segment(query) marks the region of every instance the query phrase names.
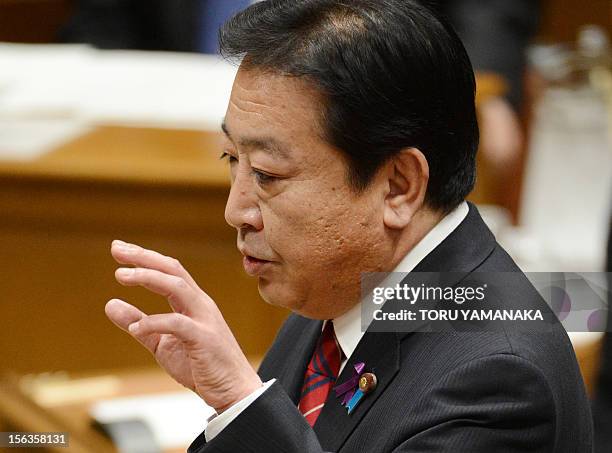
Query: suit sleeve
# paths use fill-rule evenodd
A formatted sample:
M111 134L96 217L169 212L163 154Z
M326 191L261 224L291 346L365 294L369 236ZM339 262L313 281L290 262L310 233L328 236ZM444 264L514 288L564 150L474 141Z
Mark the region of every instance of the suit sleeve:
M206 443L203 435L197 438L189 448L188 453L240 453L283 452L289 453L300 452L323 452L315 433L278 382L275 382L210 442Z
M417 453L451 451L489 452L493 451L516 452L550 452L555 428L555 404L547 381L538 369L525 359L509 354L500 354L472 361L456 369L442 378L423 399L418 414L406 414L407 417L421 417L420 433L406 432L405 439L392 452L399 453ZM188 453L275 452L287 452L322 453L323 451L315 434L278 383L275 383L208 444L199 437L190 448ZM398 427L402 425L402 420L388 421Z

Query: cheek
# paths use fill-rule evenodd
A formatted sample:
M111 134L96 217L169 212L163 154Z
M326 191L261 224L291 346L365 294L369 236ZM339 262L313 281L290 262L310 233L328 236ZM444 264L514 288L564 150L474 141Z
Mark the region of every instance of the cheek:
M286 264L299 267L299 271L305 272L309 269L334 272L339 264L343 265L359 256L370 243L373 234L371 228L375 223L372 214L364 214L364 207L353 203L347 203L348 195L332 191L327 197L286 197L274 200L261 207L265 236L268 244Z
M303 199L287 199L286 201L271 203L261 209L264 226L264 232L268 245L285 261L289 264L295 264L295 260L306 261L306 256L313 260L323 247L324 239L330 226L325 224L325 207L318 205L312 201Z

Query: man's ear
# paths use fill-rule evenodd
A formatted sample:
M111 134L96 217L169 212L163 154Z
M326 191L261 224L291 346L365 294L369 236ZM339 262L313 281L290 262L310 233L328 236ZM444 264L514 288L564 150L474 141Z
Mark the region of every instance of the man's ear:
M394 229L403 229L410 223L417 211L423 206L429 178L429 165L424 155L418 148L408 148L403 150L389 162L387 175L389 191L385 198L384 215L383 219L386 227Z

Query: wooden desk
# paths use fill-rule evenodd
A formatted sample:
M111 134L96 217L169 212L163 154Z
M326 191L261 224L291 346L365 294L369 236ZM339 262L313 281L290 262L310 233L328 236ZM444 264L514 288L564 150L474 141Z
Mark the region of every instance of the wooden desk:
M102 126L32 161L0 161L0 173L1 177L58 179L64 181L84 181L92 183L116 183L161 185L188 188L212 188L226 190L229 186L227 167L217 159L221 153L220 146L220 135L213 132L186 130L138 128L111 126Z
M580 368L587 392L588 396L592 399L596 396L595 395L601 362L601 356L603 344L603 337L591 341L574 344L574 348L577 360Z
M148 396L172 392L188 392L158 368L147 368L101 373L86 373L71 377L50 378L42 376L26 376L6 375L0 378L0 420L4 420L6 425L3 429L30 432L69 432L69 448L47 448L43 450L63 453L69 452L90 453L115 453L116 449L110 439L93 427L90 409L94 403L106 399L135 396ZM54 389L62 388L65 390L71 387L75 390L70 394L61 392L70 398L63 401L61 397L51 400L43 395L52 395ZM174 453L185 452L188 444L178 449L165 450L164 453ZM255 358L251 361L254 367L259 366L260 358ZM92 391L87 391L88 386Z
M153 357L105 318L103 306L112 297L124 298L150 313L168 311L166 301L140 288L123 288L114 281L115 264L108 252L113 238L136 242L180 259L198 282L217 302L246 354L260 356L265 352L287 312L267 305L259 298L256 281L244 273L236 246L236 232L224 221L224 207L229 187L228 170L219 158L218 135L199 131L141 129L108 126L100 128L31 162L0 161L0 261L2 301L0 305L0 342L3 352L2 368L24 373L61 370L78 371L152 365Z

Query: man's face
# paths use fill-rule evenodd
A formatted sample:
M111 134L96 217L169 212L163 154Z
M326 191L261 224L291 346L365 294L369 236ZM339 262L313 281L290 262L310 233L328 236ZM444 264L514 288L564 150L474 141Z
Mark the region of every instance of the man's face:
M343 154L322 139L320 117L323 107L322 98L312 86L301 79L241 68L235 80L224 124L226 135L224 150L230 160L232 185L225 212L226 221L238 230L237 245L243 254L245 269L249 274L257 276L260 294L269 303L286 307L305 316L322 319L333 318L345 312L358 301L360 272L385 270L390 251L383 222L383 203L385 195L385 181L379 172L370 188L357 196L346 183L347 161Z

